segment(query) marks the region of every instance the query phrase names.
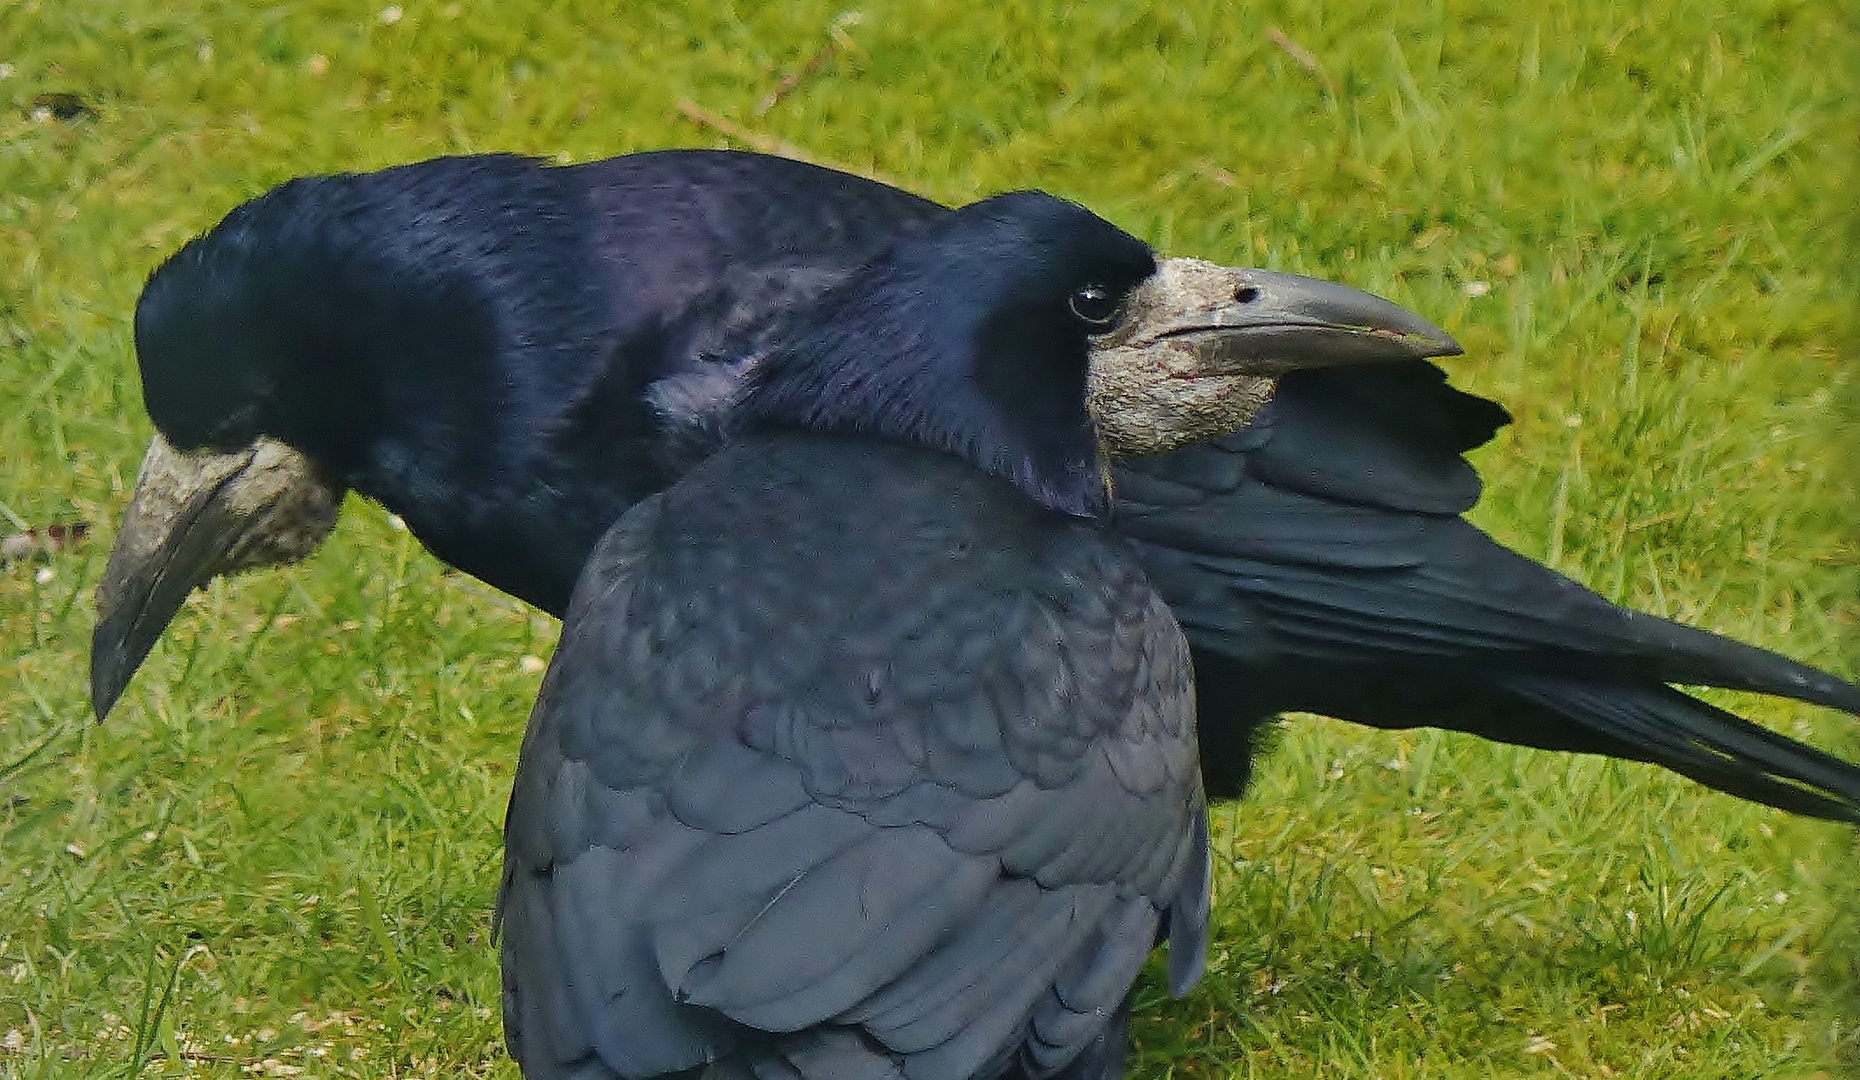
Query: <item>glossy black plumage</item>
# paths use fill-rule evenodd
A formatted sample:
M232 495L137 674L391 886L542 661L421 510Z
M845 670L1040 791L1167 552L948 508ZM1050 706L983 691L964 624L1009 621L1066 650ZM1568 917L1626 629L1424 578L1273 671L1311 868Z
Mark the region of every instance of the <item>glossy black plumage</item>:
M374 173L300 178L236 209L206 238L187 245L153 275L136 308L136 338L149 414L177 447L238 446L262 431L306 453L342 483L392 507L437 557L559 616L592 544L625 508L663 487L718 444L709 422L742 373L735 361L782 335L789 313L805 306L914 224L945 213L941 207L902 191L784 159L716 152L666 152L553 169L511 154L444 159Z
M511 157L442 160L376 174L297 181L244 207L156 274L138 312L138 344L152 417L179 445L232 444L263 431L284 438L399 514L442 559L558 614L584 557L612 518L717 446L721 410L750 358L781 337L793 315L891 241L946 212L904 192L781 159L716 152L665 152L553 170ZM1501 408L1448 388L1433 365L1413 361L1360 384L1318 371L1288 374L1264 416L1225 441L1115 468L1116 519L1191 634L1209 793L1237 796L1246 779L1253 729L1278 710L1312 710L1379 727L1442 726L1512 743L1654 761L1734 794L1820 817L1860 818L1860 771L1670 688L1675 681L1742 687L1860 713L1860 688L1774 655L1621 608L1498 545L1457 517L1478 498L1478 478L1462 456L1508 420ZM314 373L265 389L260 410L209 391L241 387L245 364ZM434 326L435 304L483 331L455 344ZM338 295L349 326L334 349L326 315ZM248 280L288 280L282 293L249 289Z
M1084 212L1044 197L1007 196L963 209L859 279L860 302L830 306L760 373L744 404L751 429L671 487L629 511L600 543L577 587L524 743L507 822L502 921L507 1039L528 1077L1082 1077L1119 1077L1126 993L1154 942L1169 941L1172 987L1183 993L1199 974L1206 933L1208 856L1186 643L1128 544L1075 502L1075 487L1020 455L1056 459L1082 483L1100 483L1101 462L1059 454L1085 420L1085 335L1064 327L1067 286L1045 270L1114 282L1135 242ZM1035 349L978 329L1016 302L1056 315ZM991 398L989 378L1032 367L1057 391ZM883 374L881 397L847 393L845 375Z

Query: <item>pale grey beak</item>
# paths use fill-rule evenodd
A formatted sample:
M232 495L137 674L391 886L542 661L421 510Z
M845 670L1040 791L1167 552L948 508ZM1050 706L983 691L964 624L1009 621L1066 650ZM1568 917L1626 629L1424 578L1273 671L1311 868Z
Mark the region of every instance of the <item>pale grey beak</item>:
M1225 267L1195 259L1168 259L1130 299L1124 344L1139 345L1178 339L1195 344L1207 374L1273 375L1299 369L1457 355L1464 351L1443 329L1391 301L1333 281L1261 269Z
M267 438L232 453L181 453L158 435L152 442L97 591L97 622L94 630L90 671L93 708L98 719L105 717L191 591L215 577L245 569L296 561L312 553L334 526L343 494L343 488L324 476L306 456Z

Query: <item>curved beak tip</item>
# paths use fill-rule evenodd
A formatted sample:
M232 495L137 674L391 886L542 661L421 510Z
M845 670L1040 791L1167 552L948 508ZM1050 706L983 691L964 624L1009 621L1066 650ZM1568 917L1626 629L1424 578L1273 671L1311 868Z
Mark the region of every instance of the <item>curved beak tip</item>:
M102 632L94 632L89 674L90 689L94 720L101 722L108 717L127 685L133 666L125 665L119 652L102 643Z
M1464 355L1465 349L1447 332L1430 324L1428 332L1419 336L1419 340L1415 341L1416 350L1416 358L1434 358Z

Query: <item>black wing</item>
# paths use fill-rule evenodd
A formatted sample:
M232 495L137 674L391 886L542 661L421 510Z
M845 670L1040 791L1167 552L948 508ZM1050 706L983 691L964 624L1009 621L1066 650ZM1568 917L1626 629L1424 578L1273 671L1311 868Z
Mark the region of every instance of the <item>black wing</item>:
M841 440L783 455L762 444L727 451L623 519L590 560L526 737L509 815L502 921L508 1039L527 1076L650 1076L719 1062L720 1075L952 1077L1059 1065L1102 1041L1158 932L1169 937L1173 985L1183 991L1198 974L1206 925L1206 829L1197 776L1185 642L1125 547L1090 528L1017 505L995 482L916 450L865 448Z
M1130 464L1116 471L1120 530L1137 540L1151 577L1172 607L1195 649L1204 771L1211 795L1238 795L1254 727L1276 711L1310 711L1382 728L1441 727L1523 746L1594 753L1657 763L1722 791L1810 816L1860 821L1860 769L1670 688L1672 682L1757 691L1860 713L1860 688L1766 651L1622 607L1500 545L1457 515L1478 499L1478 479L1461 452L1483 442L1508 418L1496 405L1451 389L1434 366L1420 362L1386 369L1296 373L1283 379L1276 398L1251 426L1221 441Z

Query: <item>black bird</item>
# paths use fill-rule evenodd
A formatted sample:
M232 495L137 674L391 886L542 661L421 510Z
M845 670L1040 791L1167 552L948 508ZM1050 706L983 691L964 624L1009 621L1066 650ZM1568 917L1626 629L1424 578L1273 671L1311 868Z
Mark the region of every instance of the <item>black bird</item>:
M830 296L755 371L733 417L738 436L668 489L633 508L602 538L573 593L560 645L529 722L510 803L500 904L506 1039L528 1078L866 1078L1120 1077L1129 989L1154 943L1168 941L1171 991L1182 995L1201 974L1207 927L1209 858L1186 642L1127 541L1105 524L1111 503L1085 386L1092 344L1156 265L1147 246L1071 203L1021 192L974 203L926 226Z
M556 169L511 156L442 159L376 173L294 180L238 208L155 272L137 308L137 349L157 438L100 590L91 684L99 715L107 711L191 588L218 573L307 555L329 530L345 487L379 499L442 559L559 616L576 575L606 524L718 446L738 385L800 312L890 244L949 212L898 189L779 158L732 152L666 151ZM1459 517L1479 498L1479 477L1462 457L1510 420L1498 405L1453 389L1423 356L1454 352L1442 334L1342 295L1319 301L1314 283L1168 260L1156 279L1184 278L1157 300L1188 312L1222 299L1258 375L1262 337L1278 332L1286 349L1409 359L1347 372L1291 371L1249 425L1213 442L1114 466L1114 517L1183 625L1194 651L1205 782L1215 798L1243 790L1256 730L1278 711L1312 711L1382 728L1443 727L1513 744L1650 761L1737 796L1813 816L1860 821L1860 769L1673 689L1690 682L1783 696L1860 714L1860 688L1760 649L1623 608L1499 545ZM1171 336L1166 310L1099 367L1195 369L1220 338ZM1161 412L1122 391L1139 377L1095 392L1106 428L1128 415L1139 430ZM1310 315L1351 309L1406 336L1325 329ZM1218 383L1207 397L1244 398Z

